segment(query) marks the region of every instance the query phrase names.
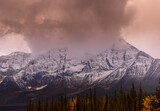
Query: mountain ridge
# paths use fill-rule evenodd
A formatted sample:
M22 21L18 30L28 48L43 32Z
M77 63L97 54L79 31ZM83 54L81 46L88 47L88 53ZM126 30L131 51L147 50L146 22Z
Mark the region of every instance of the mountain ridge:
M68 57L68 49L63 49L49 50L49 51L37 56L32 56L34 55L21 52L16 52L9 55L0 57L0 91L4 86L4 82L5 78L12 78L8 80L17 87L18 85L18 90L21 94L26 92L30 93L35 92L39 92L35 95L39 95L40 93L45 94L50 96L66 94L70 95L76 92L81 92L92 87L100 88L106 91L113 90L117 88L121 85L127 89L129 87L125 85L130 83L136 81L137 85L142 82L144 87L150 86L145 90L149 90L151 86L153 90L158 83L158 79L160 75L160 59L155 59L149 55L144 52L139 50L126 42L121 40L119 41L122 46L114 44L111 48L107 48L99 53L91 57L86 59L82 59L72 58ZM148 81L154 81L149 84ZM11 86L10 84L8 85L5 86ZM18 91L13 91L16 93Z

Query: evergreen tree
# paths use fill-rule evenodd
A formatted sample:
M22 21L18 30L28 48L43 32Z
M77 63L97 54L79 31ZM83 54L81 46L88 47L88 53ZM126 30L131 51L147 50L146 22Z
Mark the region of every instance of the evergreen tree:
M135 111L136 111L136 92L135 88L134 83L132 83L132 87L130 91L130 94L132 106L131 105L132 109L130 110Z
M56 102L55 100L54 105L53 111L59 111L61 109L59 109L57 101Z
M90 98L88 94L87 92L85 99L85 107L86 111L90 111L91 110L90 107L90 100L89 102Z
M97 97L96 93L96 89L94 88L93 101L93 109L94 107L93 111L97 111L97 100L96 95Z
M142 109L143 104L142 106L143 100L143 93L141 83L140 83L138 95L138 96L137 100L138 98L137 103L137 107L139 111L143 110Z
M156 95L159 100L160 98L160 79L159 77L158 87L156 89Z
M89 104L89 109L92 111L94 111L94 107L93 98L92 89L90 89Z
M160 107L160 79L159 77L158 86L156 89L156 96L159 102L158 107Z
M135 88L133 82L130 91L128 91L127 96L123 90L123 87L121 86L118 95L116 89L113 95L110 100L107 93L103 99L97 99L96 90L95 88L93 92L90 88L90 95L86 94L86 96L82 98L80 98L79 94L78 96L68 100L66 96L61 96L59 99L55 100L54 101L53 96L49 102L48 96L44 102L43 102L39 99L37 100L35 109L34 110L34 105L31 99L29 101L27 105L27 111L139 111L147 109L157 109L157 111L160 110L159 101L159 100L155 95L151 96L147 96L147 93L146 96L143 92L141 84L140 83L139 89L137 94Z
M135 88L134 83L132 83L132 87L130 91L131 96L132 98L136 98L136 92Z
M41 99L40 101L40 97L38 100L37 106L36 110L37 109L36 111L43 111Z
M65 94L64 99L64 101L65 111L69 110L68 109L67 98Z
M81 111L81 102L79 94L77 97L76 107L76 111Z
M120 90L119 94L120 92L119 102L119 109L120 111L124 111L125 109L125 93L123 91L123 87L121 85Z
M81 106L82 104L81 108L82 106L81 110L82 108L82 111L86 111L86 101L84 97L82 100Z
M62 95L60 100L62 101L60 101L61 111L65 111L65 110L64 97Z
M45 102L44 111L48 111L49 109L48 97L47 97Z
M111 111L110 108L110 101L108 101L107 110L107 111Z
M53 96L50 102L50 111L54 111L54 99Z
M127 93L127 100L126 104L127 102L126 109L129 111L131 111L131 104L132 106L131 102L131 98L129 93Z
M116 90L115 90L113 102L116 104L118 103L117 92Z
M27 107L27 111L33 111L34 109L34 104L32 103L32 99L30 99L28 104Z
M115 111L118 111L118 104L117 91L115 89L113 100L112 105L114 106L110 106L114 108L111 110Z
M109 101L108 98L108 94L106 93L105 97L104 110L105 111L110 111L108 109L108 105Z

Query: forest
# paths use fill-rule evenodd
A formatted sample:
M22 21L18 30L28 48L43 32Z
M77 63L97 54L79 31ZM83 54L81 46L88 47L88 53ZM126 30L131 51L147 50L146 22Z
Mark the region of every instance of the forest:
M88 93L83 97L79 95L76 95L78 96L68 98L67 96L62 96L58 99L54 99L54 97L50 98L46 97L46 99L45 100L37 99L37 101L32 101L34 100L30 99L27 105L27 111L160 111L160 89L158 86L156 89L155 94L147 94L147 92L144 92L140 83L138 90L138 92L135 88L134 83L132 83L132 87L130 89L127 93L125 93L122 86L121 86L119 91L115 91L113 95L114 96L109 97L107 93L106 94L103 98L98 98L96 93L96 89L90 89L89 93Z

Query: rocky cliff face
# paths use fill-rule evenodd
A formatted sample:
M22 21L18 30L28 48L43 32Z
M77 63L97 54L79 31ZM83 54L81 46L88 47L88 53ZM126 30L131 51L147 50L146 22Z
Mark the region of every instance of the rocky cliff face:
M68 89L86 89L90 87L99 87L108 90L112 87L119 84L126 84L128 80L129 82L137 80L140 81L144 81L145 84L152 80L156 81L160 74L160 60L153 58L144 52L140 51L134 47L122 40L120 40L118 44L113 44L112 47L106 49L101 51L101 53L95 54L88 58L82 59L74 57L70 58L68 55L70 49L59 49L47 51L47 52L37 56L33 56L32 54L28 54L20 52L16 52L9 55L0 57L0 91L4 86L4 80L6 83L6 79L11 82L14 82L13 88L15 86L17 90L26 91L43 90L51 88L62 88L62 86ZM153 84L150 84L151 88Z

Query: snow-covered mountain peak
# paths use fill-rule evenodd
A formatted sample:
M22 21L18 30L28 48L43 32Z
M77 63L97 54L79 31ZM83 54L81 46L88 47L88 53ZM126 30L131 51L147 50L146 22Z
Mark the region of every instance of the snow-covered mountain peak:
M127 78L127 79L132 78L137 79L141 78L142 79L146 77L151 70L157 70L160 66L160 61L153 58L144 52L140 51L131 45L126 42L122 39L115 43L110 47L104 48L96 53L87 52L83 58L81 58L77 55L82 52L77 49L78 54L72 52L72 50L64 48L58 49L52 49L38 55L28 54L21 52L16 52L9 55L0 57L0 81L2 82L8 77L12 77L16 84L22 89L36 89L43 88L44 85L47 89L47 84L52 84L57 86L62 84L70 88L87 87L94 84L98 85L101 87L110 88L111 85L117 82ZM156 69L152 68L153 65L155 65Z

